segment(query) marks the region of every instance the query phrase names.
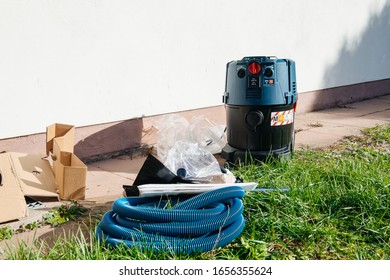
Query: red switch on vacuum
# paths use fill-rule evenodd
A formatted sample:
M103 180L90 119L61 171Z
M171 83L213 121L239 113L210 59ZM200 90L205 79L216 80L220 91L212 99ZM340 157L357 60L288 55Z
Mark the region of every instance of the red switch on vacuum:
M250 63L248 67L248 71L253 75L257 74L259 73L261 69L261 65L260 64L256 62L251 62L253 63Z

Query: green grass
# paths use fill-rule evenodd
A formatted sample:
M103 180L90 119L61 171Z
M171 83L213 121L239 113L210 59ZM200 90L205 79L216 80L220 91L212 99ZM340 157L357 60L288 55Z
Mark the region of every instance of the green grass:
M242 164L232 171L246 181L257 181L260 188L272 188L270 192L251 192L244 197L246 226L240 237L225 247L204 253L185 255L175 255L168 252L157 254L140 249L129 249L125 247L110 249L103 246L94 238L94 229L102 215L90 217L88 223L80 223L76 231L65 233L51 243L36 241L34 245L20 244L17 250L4 252L7 259L133 259L142 260L165 259L296 259L343 259L347 260L360 259L390 259L390 125L373 127L364 131L362 136L348 138L334 146L324 149L303 149L296 152L291 160L283 162L269 162L265 163L253 162Z

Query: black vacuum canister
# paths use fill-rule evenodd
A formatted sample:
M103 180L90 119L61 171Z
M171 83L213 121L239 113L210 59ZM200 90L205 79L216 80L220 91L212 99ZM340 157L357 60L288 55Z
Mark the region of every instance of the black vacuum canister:
M226 112L227 144L222 150L221 157L234 164L237 160L244 161L250 158L263 161L269 157L290 158L294 145L294 121L297 98L295 64L294 60L263 56L256 57L245 57L241 60L232 61L227 64L225 91L223 96Z

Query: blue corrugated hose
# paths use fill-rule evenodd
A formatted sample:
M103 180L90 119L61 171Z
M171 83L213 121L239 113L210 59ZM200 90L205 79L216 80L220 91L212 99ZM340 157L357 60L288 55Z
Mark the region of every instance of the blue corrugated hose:
M162 201L160 197L127 197L116 200L113 204L112 210L105 213L96 230L96 235L99 240L114 247L120 244L130 247L145 248L157 252L162 250L177 253L205 252L226 245L239 236L243 229L245 224L244 218L242 214L244 207L241 200L245 193L242 187L236 186L223 188L206 192L181 201L179 196L176 200L172 197L166 201Z

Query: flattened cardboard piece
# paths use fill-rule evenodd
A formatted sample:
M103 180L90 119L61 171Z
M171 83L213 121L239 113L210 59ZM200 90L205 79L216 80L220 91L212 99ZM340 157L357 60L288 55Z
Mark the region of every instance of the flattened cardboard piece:
M55 176L58 186L61 199L68 200L74 199L77 200L81 200L85 199L86 179L87 167L77 156L72 153L66 152L61 152L59 159L56 160L54 165L55 171Z
M0 189L0 223L18 219L24 217L28 217L28 212L27 207L23 193L20 185L15 175L15 171L13 168L12 160L7 152L3 154L0 154L0 172L1 176Z
M26 203L25 196L34 197L40 197L51 198L57 201L59 200L56 183L49 162L38 155L19 153L5 153L0 155L0 170L1 174L0 193L0 222L4 222L19 219L28 216L27 204Z
M23 193L25 196L34 197L41 197L52 198L56 200L59 200L57 189L57 187L50 163L39 155L18 153L10 153L10 157L12 158L12 162Z
M49 155L51 151L52 152L53 152L54 144L54 139L57 139L59 145L60 151L71 152L73 152L74 146L74 141L75 129L73 125L69 125L65 124L56 123L51 125L47 126L46 131L46 154Z

